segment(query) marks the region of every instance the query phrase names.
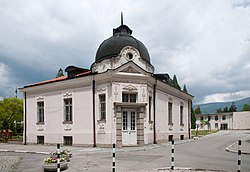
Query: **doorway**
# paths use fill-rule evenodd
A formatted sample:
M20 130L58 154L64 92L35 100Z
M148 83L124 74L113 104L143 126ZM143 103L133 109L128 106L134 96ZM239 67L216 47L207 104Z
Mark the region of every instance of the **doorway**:
M219 129L224 130L228 130L228 124L224 123L226 124L221 124L221 128Z
M136 111L130 110L126 111L123 111L122 114L122 145L126 146L137 145L137 122L136 124L137 119L136 115Z

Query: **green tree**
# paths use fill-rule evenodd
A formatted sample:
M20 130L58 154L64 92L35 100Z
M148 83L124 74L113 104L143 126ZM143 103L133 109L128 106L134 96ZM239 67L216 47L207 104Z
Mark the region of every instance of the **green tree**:
M221 108L217 108L219 109L216 109L217 114L218 113L222 113L222 109Z
M3 129L12 129L14 134L16 130L14 123L14 121L16 121L21 122L23 119L23 102L21 99L15 98L5 98L2 100L0 100L0 128Z
M203 126L207 126L208 130L210 130L211 129L210 124L211 123L207 120L204 120L200 121Z
M196 127L196 119L195 114L193 108L191 108L191 129L195 129Z
M173 79L170 80L170 85L180 90L181 90L181 88L178 83L178 81L176 75L175 76L174 74Z
M232 104L229 109L229 112L236 112L237 111L237 107L235 105L233 101Z
M243 111L250 111L250 101L249 99L249 104L244 104L242 110Z
M62 68L60 68L57 73L56 78L63 76L64 76L64 74Z
M227 105L223 110L223 112L229 112Z
M199 105L195 110L194 113L197 114L202 114L200 107Z
M188 93L187 89L185 84L184 83L183 91L184 93Z
M250 104L244 104L243 107L242 111L250 111Z

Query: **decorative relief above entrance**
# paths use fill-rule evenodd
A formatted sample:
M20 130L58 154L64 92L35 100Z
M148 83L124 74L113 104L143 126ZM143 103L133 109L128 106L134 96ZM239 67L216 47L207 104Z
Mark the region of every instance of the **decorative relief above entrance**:
M37 101L40 102L40 101L44 101L44 97L43 96L39 96L38 98L37 96Z
M97 90L98 93L102 93L106 92L106 88L102 88Z
M131 92L133 91L137 91L137 88L134 86L130 84L126 86L123 88L123 90Z
M63 95L64 98L68 98L72 97L72 93L67 92L64 94Z

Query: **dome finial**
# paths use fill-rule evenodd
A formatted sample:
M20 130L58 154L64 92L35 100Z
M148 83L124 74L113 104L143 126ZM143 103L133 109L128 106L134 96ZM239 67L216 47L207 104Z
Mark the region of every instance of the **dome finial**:
M121 10L121 25L123 25L123 12Z

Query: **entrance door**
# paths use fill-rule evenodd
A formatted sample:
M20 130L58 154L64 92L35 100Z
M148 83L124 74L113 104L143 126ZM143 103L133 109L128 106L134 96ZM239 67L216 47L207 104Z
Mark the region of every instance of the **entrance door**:
M228 130L228 125L226 124L221 124L221 130Z
M122 120L122 144L126 146L132 145L136 145L137 143L137 139L136 122L136 112L134 111L123 111Z

